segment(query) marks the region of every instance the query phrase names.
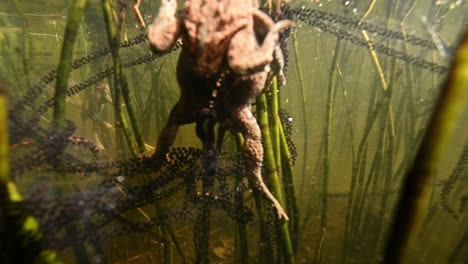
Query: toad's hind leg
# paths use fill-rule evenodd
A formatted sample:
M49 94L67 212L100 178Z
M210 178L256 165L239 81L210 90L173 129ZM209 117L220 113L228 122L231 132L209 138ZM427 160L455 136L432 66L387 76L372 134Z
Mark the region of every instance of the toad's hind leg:
M277 211L279 219L284 218L287 222L289 219L286 213L278 201L269 190L262 178L261 171L263 156L263 147L261 141L261 132L256 120L248 108L247 106L239 110L235 111L231 117L231 121L235 128L239 129L245 140L244 146L244 150L247 160L247 174L253 184L254 182L255 187L259 189L261 193L265 194L268 199L272 202Z
M156 150L151 158L154 158L156 162L156 170L159 170L162 164L165 159L165 155L169 152L169 149L173 144L178 132L179 126L195 122L194 111L193 106L189 103L189 99L185 97L181 97L171 111L169 118L165 126L161 132L158 139Z
M216 118L213 114L209 113L201 113L196 122L196 133L203 145L203 151L202 164L205 171L208 175L212 176L216 173L217 163L217 159L216 157L217 153L215 147L215 136L214 127L216 123Z

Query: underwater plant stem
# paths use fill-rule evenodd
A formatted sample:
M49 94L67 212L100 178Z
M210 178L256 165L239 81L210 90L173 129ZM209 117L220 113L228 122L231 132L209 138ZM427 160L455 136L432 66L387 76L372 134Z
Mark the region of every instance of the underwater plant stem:
M255 201L257 212L259 219L259 253L258 255L259 259L258 263L263 263L274 262L274 255L268 252L268 247L269 243L267 233L266 219L264 213L264 204L260 192L256 188L252 188L252 195ZM246 225L242 223L237 223L238 231L236 237L236 256L242 260L245 258L245 262L243 261L234 263L248 263L248 247L247 240ZM235 134L236 150L238 153L243 149L244 141L243 135L239 132ZM236 196L236 206L241 210L244 203L243 200L244 199L242 193L238 193ZM240 175L236 175L236 183L239 183L243 181L243 174L238 174ZM255 183L248 178L250 186L255 186Z
M283 174L284 188L287 210L290 220L291 240L292 238L293 248L294 252L297 252L297 247L299 239L300 232L299 221L299 210L297 198L296 184L295 182L292 157L287 144L286 137L283 127L281 123L279 123L280 127L281 151L281 157L283 164L282 168L283 170Z
M297 76L299 80L299 84L301 95L301 99L303 123L303 142L304 146L302 158L302 167L301 184L300 197L304 197L305 179L307 169L308 155L308 149L307 145L308 139L308 134L309 128L308 130L307 107L307 97L306 97L304 80L300 64L299 56L296 33L296 31L294 28L292 37L293 37L294 52L295 56L295 60L297 72Z
M324 139L323 151L324 155L323 160L322 190L322 197L321 220L321 227L326 229L327 225L328 197L328 191L330 168L331 151L330 150L332 130L334 104L336 81L337 77L336 72L337 64L340 52L341 40L337 39L335 47L333 51L333 57L331 65L328 82L328 88L326 108L325 117L325 122L323 130L323 141Z
M57 78L54 97L54 119L56 132L63 133L65 128L65 101L67 90L68 79L71 71L71 64L74 46L78 28L87 2L87 0L74 0L70 9L65 30L59 66L57 70Z
M317 263L321 263L322 253L326 238L326 228L324 227L322 227L322 234L318 249L315 258L314 263L319 264Z
M405 107L408 109L404 111L404 107L396 107L399 109L404 112L402 114L407 116L401 118L401 119L405 118L407 121L407 133L405 133L401 140L407 140L411 145L416 146L414 138L416 129L416 119L415 115L416 111L415 104L415 84L416 84L414 68L412 64L405 64L405 75L407 76L408 90L408 96L404 96L406 101ZM412 5L404 16L400 25L401 31L403 35L404 41L404 49L407 55L410 53L409 44L406 40L407 39L406 24L407 18L410 13L414 8L417 1L413 1ZM414 147L407 147L405 153L406 158L403 158L401 162L400 168L395 171L398 172L404 170L408 165L408 160L413 156L414 152ZM400 177L403 173L396 173L392 180L392 185L399 181Z
M61 135L65 130L65 110L68 79L70 75L73 52L76 37L80 22L87 4L87 0L74 0L71 5L68 17L64 35L61 53L60 60L57 70L57 77L54 96L54 118L55 132ZM83 244L78 241L76 226L73 224L65 226L65 228L67 235L71 241L72 247L78 262L87 262L88 258L86 250ZM61 157L60 153L57 157L58 161L56 166L61 166ZM58 195L61 195L62 190L57 190ZM59 153L64 150L58 149Z
M420 225L423 221L426 212L428 207L427 205L430 198L432 179L436 173L436 170L447 150L448 143L457 126L457 122L462 117L463 111L467 103L468 93L468 31L466 30L461 43L455 54L454 61L440 98L439 98L434 115L431 120L415 159L413 166L408 173L403 184L403 192L398 204L390 236L385 254L385 263L406 263L405 261L409 260L409 253L413 247L419 233Z
M370 186L373 181L376 182L374 178L378 174L378 170L381 166L383 154L383 151L386 149L382 146L384 143L384 137L381 137L378 144L377 149L372 162L365 185L360 198L356 200L357 206L357 219L355 223L355 232L364 232L360 219L363 212L363 208L365 207L366 198L366 194L368 194ZM360 237L363 237L362 233Z
M19 64L13 56L7 56L3 58L2 65L9 65L8 70L10 71L4 75L14 76L15 86L18 90L16 91L20 94L23 92L19 89L25 85L22 85L22 77L18 74L12 74L19 72ZM2 44L4 44L1 51L11 52L12 48L10 47L18 47L18 36L10 36L6 35L2 40ZM0 16L0 23L4 24L7 27L11 25L8 19L8 17ZM25 87L28 88L30 87Z
M183 263L188 263L187 259L180 244L177 239L177 237L173 229L169 224L165 223L165 225L163 226L165 230L169 235L177 251L182 262Z
M135 110L136 108L132 101L130 96L130 92L127 79L123 71L123 67L120 61L119 66L120 78L122 95L133 130L135 139L137 144L139 153L142 153L146 151L145 143L144 143L141 130L137 116ZM126 6L122 5L121 7L116 38L116 43L120 43L121 36L124 34L124 29L126 14ZM117 51L119 55L119 60L121 61L120 55L120 51Z
M299 229L299 221L296 190L295 187L295 182L293 177L292 162L286 139L286 136L283 129L279 115L279 90L277 78L275 77L272 82L271 89L270 106L270 116L272 120L272 136L277 168L278 173L281 173L283 181L283 187L285 195L286 209L290 219L288 223L294 251L296 253L296 249Z
M248 263L248 245L247 232L247 228L246 224L238 222L236 223L235 244L235 256L234 263ZM244 140L241 133L235 133L236 150L237 152L241 151L244 144ZM237 192L235 198L236 207L240 212L244 205L244 200L242 192ZM236 179L236 185L242 184L243 179L243 173L238 173L235 175ZM221 133L218 132L218 139ZM219 132L222 129L221 128L218 130ZM219 147L216 148L220 151Z
M7 183L9 180L9 147L8 126L8 118L7 95L7 89L6 84L2 81L0 81L0 180L2 183L2 185ZM6 193L0 192L0 195L4 195ZM5 196L1 198L6 198Z
M374 62L374 64L376 68L379 75L379 79L381 83L381 85L384 91L386 91L388 87L387 81L386 80L380 63L376 52L372 45L372 43L367 32L368 31L363 30L361 31L365 39L368 44L368 49ZM395 133L393 111L391 105L389 109L390 119L390 126L391 132L393 136L391 137L394 137Z
M468 228L464 231L463 235L455 246L454 249L450 255L447 263L457 263L458 258L462 264L464 258L466 261L466 252L468 237Z
M112 13L111 0L102 0L102 4L104 19L106 27L106 30L108 42L111 49L114 45L114 41L116 34L116 29L114 25L115 23Z
M383 72L382 67L378 58L377 53L374 48L371 40L366 30L361 30L361 32L366 42L368 47L367 47L373 60L375 66L378 73L380 82L383 89L385 91L387 90L388 86L385 76ZM378 0L373 0L369 6L369 7L366 12L361 19L359 23L360 24L362 24L364 19L371 13L377 1ZM390 126L393 139L395 134L393 112L391 107L391 105L389 109L390 113Z
M203 206L200 211L197 221L196 225L194 225L194 240L196 252L196 259L195 263L202 264L209 263L209 244L210 238L211 216L211 212L210 205L203 201ZM213 181L210 179L203 179L203 191L201 199L204 199L205 194L207 196L211 194L213 190ZM204 176L207 178L210 176Z
M23 36L23 48L22 52L23 58L22 62L23 64L24 75L26 84L26 87L30 87L29 69L30 51L30 39L29 24L28 20L24 13L19 6L18 0L13 0L15 8L22 19L23 21L23 26L22 30Z
M266 95L262 94L256 98L257 114L257 119L261 129L262 140L265 153L264 159L268 181L270 184L271 191L280 204L284 207L284 200L278 172L276 169L275 157L269 124ZM291 264L295 263L295 258L287 222L283 221L278 222L278 227L280 239L280 242L285 262Z
M119 16L117 19L117 25L113 42L111 49L114 68L114 78L115 100L114 107L117 111L117 113L119 124L122 128L129 148L133 156L137 156L137 152L132 141L128 124L125 116L122 110L121 99L123 93L123 89L124 79L123 70L119 44L122 36L125 17L125 7L122 5L120 9Z
M165 237L169 236L180 258L182 264L188 263L187 259L180 244L174 231L174 230L170 224L165 221L164 216L163 209L160 204L159 202L155 202L154 206L156 211L156 215L161 224L161 228ZM167 247L171 248L171 245L167 243L164 244L165 254L167 253ZM171 259L172 261L172 256Z
M109 83L112 92L113 98L114 112L115 118L116 128L121 128L125 138L128 146L133 156L137 156L137 151L136 151L132 142L127 122L123 114L121 107L121 72L122 68L120 54L119 49L120 37L120 33L116 30L115 23L112 11L110 0L102 0L102 5L108 41L112 54L114 70L114 79L113 86Z
M271 119L270 125L271 131L271 137L273 145L273 150L275 158L276 169L279 175L281 171L281 163L280 142L279 127L280 119L278 113L279 113L278 92L279 94L277 81L275 76L272 81L271 87L270 88L270 92L271 96L269 98L270 103L268 108Z
M172 247L170 242L168 242L170 237L165 227L163 226L161 227L163 234L163 235L166 240L166 241L163 246L164 248L164 264L172 264L173 262L172 251Z
M9 146L8 123L8 113L6 84L0 81L0 224L0 233L5 243L2 243L2 259L5 259L3 255L10 257L12 259L6 258L13 263L33 263L56 264L63 263L57 259L57 253L50 249L44 248L43 236L39 229L39 223L34 217L23 215L19 209L19 204L23 199L18 191L14 182L10 181L9 174Z
M384 107L386 109L384 106L390 103L391 93L392 89L388 89L384 91L383 98L379 101L376 102L375 98L377 93L374 90L370 102L375 102L373 108L369 105L369 110L370 112L367 118L362 138L361 138L356 159L353 165L351 180L350 195L348 199L348 208L346 214L346 218L345 235L343 251L343 262L347 261L349 251L352 243L353 225L353 216L357 198L358 191L362 189L359 185L364 179L358 179L358 175L362 175L360 170L365 170L365 167L362 167L363 161L367 155L368 142L370 134L376 122L378 116Z
M355 198L356 196L362 188L362 184L364 179L365 167L361 167L362 161L366 155L368 137L371 130L376 119L377 114L381 107L376 105L373 112L367 117L366 126L359 148L356 161L353 165L353 172L351 182L351 194L348 200L348 209L346 215L346 223L345 232L343 261L347 262L349 255L349 251L352 244L353 220L357 217L352 215L358 213L353 209L357 207L358 198ZM388 86L379 59L367 32L364 28L361 32L366 42L368 50L369 51L375 67L378 73L379 79L383 92L387 94ZM377 0L373 0L358 24L361 25L366 17L371 13L376 4ZM395 131L394 133L393 116L391 106L387 109L390 113L392 136L394 139ZM358 182L358 175L362 175L361 176ZM384 93L384 99L387 98ZM371 100L371 102L375 102L375 100ZM373 96L375 98L375 91Z

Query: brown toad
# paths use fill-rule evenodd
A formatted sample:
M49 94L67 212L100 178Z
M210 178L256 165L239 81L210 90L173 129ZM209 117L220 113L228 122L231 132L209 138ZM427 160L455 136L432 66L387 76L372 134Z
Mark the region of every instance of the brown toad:
M201 127L208 120L211 127L217 122L223 122L229 127L241 132L245 139L244 149L248 162L248 176L276 207L279 217L289 219L279 203L267 188L261 176L261 168L263 157L263 150L259 126L249 109L250 101L262 91L274 75L282 72L281 52L278 46L278 31L293 25L291 21L281 21L275 24L270 17L258 9L258 0L189 0L185 2L183 16L175 18L177 4L175 0L162 0L159 14L149 29L149 38L152 49L160 52L170 49L176 42L178 38L182 37L183 45L177 66L177 77L181 90L181 95L179 100L171 111L168 122L159 137L154 158L162 160L173 143L180 125L196 122L198 135L202 141L205 149L212 149L214 135L207 135ZM277 66L271 72L270 65Z

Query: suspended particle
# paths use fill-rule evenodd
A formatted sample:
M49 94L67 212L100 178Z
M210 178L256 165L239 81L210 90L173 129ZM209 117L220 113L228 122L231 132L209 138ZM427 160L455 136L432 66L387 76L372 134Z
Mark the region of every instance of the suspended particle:
M125 178L124 176L117 176L117 181L120 183L124 182Z

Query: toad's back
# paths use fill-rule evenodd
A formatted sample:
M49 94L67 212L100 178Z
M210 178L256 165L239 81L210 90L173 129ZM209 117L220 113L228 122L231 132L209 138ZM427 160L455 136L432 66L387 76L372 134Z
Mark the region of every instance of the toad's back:
M219 73L220 67L226 56L227 50L231 39L234 34L252 22L252 12L254 5L252 0L190 0L185 2L183 24L186 31L184 35L184 44L185 52L193 59L194 65L194 70L201 76L212 76Z

